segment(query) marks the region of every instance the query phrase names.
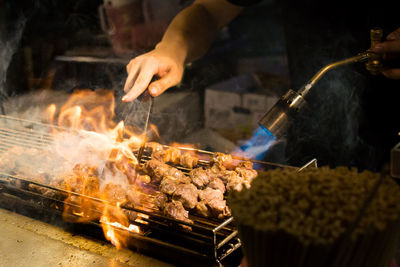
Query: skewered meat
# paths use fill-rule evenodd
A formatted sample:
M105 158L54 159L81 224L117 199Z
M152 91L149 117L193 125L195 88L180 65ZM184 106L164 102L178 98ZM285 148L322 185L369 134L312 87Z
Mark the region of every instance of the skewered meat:
M218 164L214 164L214 166L213 164L209 170L210 173L216 177L220 175L222 172L226 171L226 167Z
M204 200L207 202L213 199L223 200L224 197L222 192L219 190L214 189L207 187L206 189L202 190L199 191L198 196L199 194L199 199L203 201Z
M230 154L226 154L218 152L216 152L213 157L212 160L213 163L217 165L220 165L225 167L229 167L232 165L233 161L232 157Z
M166 174L166 175L175 177L176 178L182 180L186 181L184 182L186 183L190 182L190 178L185 175L182 171L178 170L178 169L168 165L166 165L170 167L169 168Z
M135 183L136 182L140 184L147 184L151 182L151 177L149 175L143 174L138 174L136 177Z
M252 169L248 169L243 167L239 167L235 168L235 170L240 176L241 177L245 180L250 184L253 179L257 177L258 174L256 170Z
M164 177L168 175L171 176L178 178L184 179L186 177L182 172L175 168L158 160L154 159L147 161L144 167L144 171L154 178L152 180L157 183L161 181Z
M133 211L134 210L123 209L122 211L127 217L129 221L135 221L135 218L136 220L138 216L137 212Z
M208 205L210 209L212 214L220 219L222 219L226 217L231 216L231 212L229 208L226 204L226 200L211 199L207 204Z
M198 158L194 156L192 156L189 152L185 152L180 158L180 164L185 167L192 169L194 167L198 164Z
M214 173L218 176L217 177L221 179L226 186L227 191L228 190L235 190L239 191L242 190L243 186L247 187L248 188L249 187L252 180L257 177L257 171L252 169L248 169L244 167L238 167L233 171L229 170L221 171L218 173Z
M66 175L61 184L61 188L70 191L80 193L82 192L83 185L82 182L82 177L77 176L77 175L72 174L70 175Z
M226 189L224 184L221 179L217 178L214 178L208 185L207 187L221 191L223 193L225 193Z
M165 205L164 213L165 215L176 219L179 220L190 223L193 223L193 221L189 219L189 212L186 210L184 208L181 202L173 200Z
M180 149L173 147L167 148L169 149L164 150L162 145L154 142L150 142L145 146L153 148L152 149L152 158L166 163L169 162L176 165L179 164L183 166L184 167L191 168L195 167L198 163L198 158L190 153L186 152L182 154L181 153Z
M252 162L247 160L248 161L243 161L239 163L238 167L243 167L247 169L252 170L253 168L253 164Z
M162 180L160 184L160 191L168 195L172 195L178 187L178 185L183 184L188 184L190 180L185 175L185 178L179 178L172 176L165 176Z
M108 198L106 198L112 202L118 203L116 202L125 202L127 198L127 188L119 184L107 183L103 191L107 194Z
M160 143L154 142L149 142L147 143L146 144L146 148L150 148L152 149L152 153L164 150L163 144L162 146Z
M230 181L239 179L238 174L238 173L234 171L224 170L226 171L221 171L218 175L218 177L222 180L224 184L226 184Z
M243 186L247 186L245 187L248 188L250 187L250 183L248 181L244 180L239 176L236 177L236 178L229 180L229 181L226 186L227 190L229 191L233 190L237 191L241 191L243 188Z
M230 215L230 211L226 204L226 200L222 199L224 198L223 193L219 190L214 189L207 187L206 189L199 192L199 196L200 200L196 207L197 212L204 216L208 217L212 215L219 218L223 218Z
M201 167L197 168L196 168L191 171L190 170L189 176L191 180L191 182L195 185L200 189L207 185L210 182L212 173L211 173L207 170Z
M161 192L162 192L168 195L172 195L176 190L179 183L174 177L170 176L166 176L161 182L160 184L160 188Z
M155 196L154 200L155 204L160 210L164 210L166 205L168 201L168 198L166 194L159 192L155 195Z
M144 165L143 170L153 178L152 180L157 182L161 181L161 180L168 170L169 168L169 166L158 160L154 159L147 161Z
M188 216L188 210L194 210L199 214L209 217L215 217L222 218L231 214L223 195L228 190L240 190L244 187L249 187L252 180L258 175L253 168L251 161L245 161L234 167L231 155L221 153L215 153L210 166L193 169L198 164L199 158L189 152L182 153L178 148L165 149L161 144L150 142L145 146L152 149L153 159L146 162L142 170L135 169L131 161L125 160L121 163L114 160L107 159L106 167L112 176L122 174L130 185L110 182L106 185L103 178L106 174L102 168L77 164L71 172L54 178L39 172L27 174L37 182L63 188L75 192L95 197L103 197L105 193L111 202L122 202L132 207L140 206L151 211L158 209L170 217L192 223ZM30 185L32 189L45 195L53 197L61 197L66 198L65 194L54 195L55 190L47 190L42 187L35 188L34 184ZM176 168L165 163L167 162L183 166L191 169L189 176ZM80 196L72 195L68 201L80 205L85 203ZM0 154L0 166L7 164L7 156ZM126 215L132 220L137 216L135 211ZM16 149L15 153L24 154L26 151ZM19 169L23 166L18 165L10 167ZM11 166L16 161L10 161Z
M177 148L171 147L166 150L158 151L153 153L152 156L155 159L157 159L164 162L170 162L174 164L178 164L180 163L181 151Z
M190 210L196 207L198 196L198 190L195 185L191 184L179 184L174 192L172 197L173 199L181 202L185 208Z
M93 166L88 166L80 164L76 164L73 169L73 173L78 176L98 176L98 171L97 167Z
M123 204L126 206L130 207L134 207L138 205L140 205L146 201L147 195L147 194L142 192L137 186L133 185L129 185L126 191L126 195L127 201Z

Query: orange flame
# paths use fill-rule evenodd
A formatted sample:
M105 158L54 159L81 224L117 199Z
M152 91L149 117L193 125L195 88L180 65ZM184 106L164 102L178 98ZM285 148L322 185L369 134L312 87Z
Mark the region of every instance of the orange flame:
M100 221L102 224L103 231L107 240L108 240L118 249L128 246L129 235L130 234L126 232L140 233L140 229L137 225L131 224L125 215L120 208L120 203L117 203L116 207L114 206L106 205L102 216L100 219ZM126 231L120 231L124 229Z
M49 105L45 112L46 117L45 118L45 122L49 122L47 123L52 124L54 123L54 119L56 111L57 108L55 104L50 104L52 105Z
M129 233L141 233L140 227L130 221L120 206L126 199L126 192L135 185L136 178L140 176L137 172L138 162L132 150L139 147L143 139L135 133L134 129L125 127L124 122L115 123L113 119L115 105L113 92L109 90L80 90L73 93L69 99L59 110L59 114L55 114L58 108L53 104L47 108L46 119L49 123L57 122L59 126L75 129L72 133L59 131L54 128L56 152L65 159L65 164L71 165L71 170L62 175L62 186L68 193L64 206L63 217L66 221L77 222L84 222L99 220L102 226L105 237L119 249L128 245ZM146 224L146 216L143 214L135 219L137 223Z

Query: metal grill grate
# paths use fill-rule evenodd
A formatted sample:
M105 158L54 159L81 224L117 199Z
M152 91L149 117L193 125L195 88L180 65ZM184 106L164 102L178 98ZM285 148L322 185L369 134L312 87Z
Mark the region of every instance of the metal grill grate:
M143 229L142 234L134 233L122 228L116 230L126 232L134 240L135 246L141 247L162 248L180 255L187 255L191 260L196 259L208 262L219 263L241 247L241 242L234 226L232 217L225 220L220 220L202 217L197 215L190 215L190 219L195 223L191 224L165 216L160 212L147 207L131 207L123 206L122 210L148 215L142 218L142 223L134 222ZM65 202L67 196L72 195L99 203L113 205L104 200L58 188L34 181L27 177L5 171L0 169L0 203L8 203L7 199L17 199L18 205L28 205L36 209L43 209L49 212L62 213L64 205L72 205ZM47 124L6 116L0 114L0 152L5 151L12 147L31 148L42 150L49 149L53 141L54 137L51 130L56 129L60 131L72 131L68 129ZM179 148L184 151L192 151L201 156L200 165L208 165L214 153L208 151L189 148ZM265 168L290 167L282 165L258 161L252 161L261 165ZM142 164L151 158L149 151L145 151ZM183 229L181 225L189 226L192 230ZM177 166L184 171L190 171L183 167ZM99 222L92 222L93 225L99 226ZM235 160L242 160L240 157ZM43 194L44 189L47 193ZM72 214L68 216L77 216Z

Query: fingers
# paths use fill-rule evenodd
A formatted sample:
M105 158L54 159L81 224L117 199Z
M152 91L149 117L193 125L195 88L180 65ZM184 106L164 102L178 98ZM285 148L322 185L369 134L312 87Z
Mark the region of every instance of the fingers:
M122 98L122 101L127 102L129 102L135 99L146 90L152 78L156 73L156 64L152 64L151 62L145 62L144 65L140 67L136 70L137 76L136 80L132 79L134 78L134 74L130 77L128 77L126 84L127 86L124 90L124 91L128 91L126 95ZM129 76L133 73L135 73L132 70ZM134 68L136 67L131 67ZM133 82L133 87L132 85Z
M159 96L169 88L176 85L181 81L183 73L183 70L172 70L169 72L164 76L160 79L156 81L151 83L149 86L149 91L152 96L155 97Z
M382 74L386 77L392 79L400 79L400 69L388 69L383 71L382 70Z
M398 28L398 29L392 32L387 36L387 40L400 40L400 28Z
M128 92L132 87L138 75L138 73L140 68L140 64L134 64L134 60L133 60L128 64L127 68L128 76L125 83L124 88L124 92Z
M377 53L393 53L400 52L400 38L399 40L395 40L383 42L376 45L372 50L373 51Z

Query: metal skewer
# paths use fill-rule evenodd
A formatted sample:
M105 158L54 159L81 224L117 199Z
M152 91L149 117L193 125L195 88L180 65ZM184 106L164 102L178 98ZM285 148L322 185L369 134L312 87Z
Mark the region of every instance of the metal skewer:
M151 95L149 94L147 90L146 91L143 95L142 100L143 101L149 101L148 107L147 114L144 127L143 138L142 143L139 149L137 158L139 163L140 163L141 159L142 158L146 142L147 132L150 116L153 104L153 99Z

